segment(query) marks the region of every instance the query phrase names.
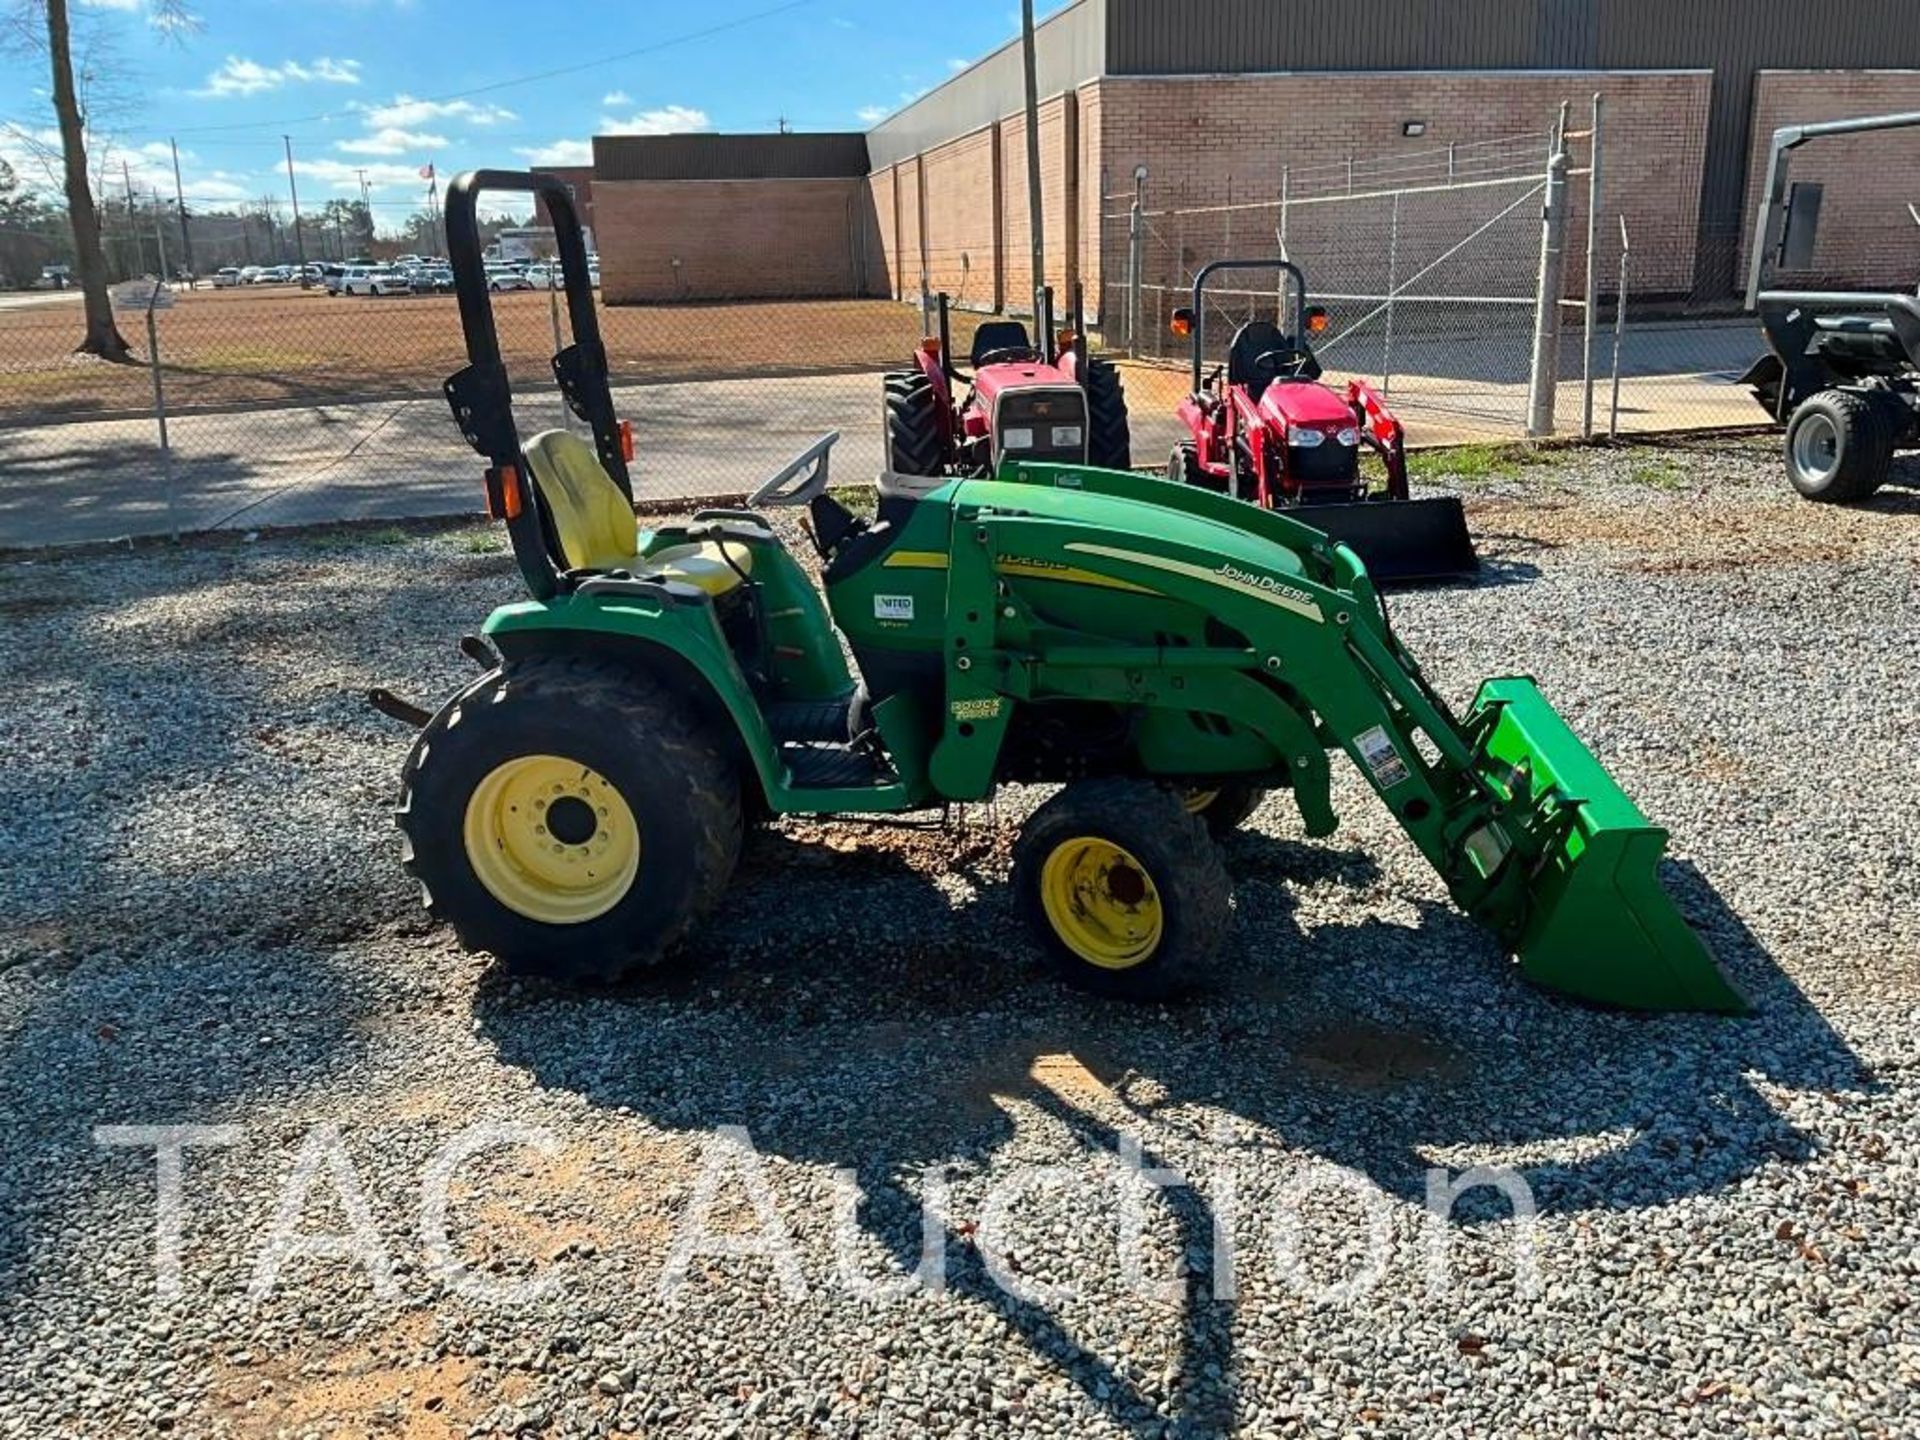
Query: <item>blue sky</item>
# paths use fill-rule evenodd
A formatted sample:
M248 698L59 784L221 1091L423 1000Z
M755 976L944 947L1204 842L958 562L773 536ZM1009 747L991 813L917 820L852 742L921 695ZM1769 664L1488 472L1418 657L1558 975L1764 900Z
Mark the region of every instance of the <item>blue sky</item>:
M795 130L860 129L1012 37L1019 9L1008 0L919 10L891 0L714 0L693 4L638 0L535 6L516 0L203 0L190 6L201 28L171 37L156 27L152 0L72 0L77 36L76 64L95 73L91 147L106 199L123 196L123 164L137 191L173 192L168 139L177 136L188 206L204 210L287 194L282 134L292 135L302 205L358 194L364 169L382 227L395 224L425 198L419 168L432 162L443 179L468 166L587 163L594 133L772 130L782 118ZM55 135L42 56L0 51L0 153L29 185L48 187ZM1041 17L1063 8L1067 0L1038 0Z

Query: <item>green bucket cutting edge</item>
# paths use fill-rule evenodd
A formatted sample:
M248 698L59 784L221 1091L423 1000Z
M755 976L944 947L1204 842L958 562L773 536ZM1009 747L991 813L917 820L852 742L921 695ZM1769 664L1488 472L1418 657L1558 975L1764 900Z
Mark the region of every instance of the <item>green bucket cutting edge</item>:
M1544 987L1599 1004L1644 1010L1691 1010L1741 1014L1751 1009L1662 887L1657 870L1668 839L1666 831L1648 821L1528 678L1507 678L1484 683L1474 703L1473 718L1484 723L1488 706L1498 709L1482 745L1482 768L1512 786L1514 806L1531 808L1529 823L1546 841L1544 849L1512 858L1529 866L1526 917L1514 944L1523 975Z

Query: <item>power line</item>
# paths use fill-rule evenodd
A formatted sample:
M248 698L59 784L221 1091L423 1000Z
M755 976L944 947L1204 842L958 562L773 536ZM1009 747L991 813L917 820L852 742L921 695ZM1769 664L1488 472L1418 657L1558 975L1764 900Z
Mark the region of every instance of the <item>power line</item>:
M729 32L816 4L820 0L788 0L752 13L624 51L603 55L593 60L514 77L463 90L415 98L417 103L438 104L583 73ZM341 111L327 111L304 116L177 129L177 134L208 134L326 122L344 118Z

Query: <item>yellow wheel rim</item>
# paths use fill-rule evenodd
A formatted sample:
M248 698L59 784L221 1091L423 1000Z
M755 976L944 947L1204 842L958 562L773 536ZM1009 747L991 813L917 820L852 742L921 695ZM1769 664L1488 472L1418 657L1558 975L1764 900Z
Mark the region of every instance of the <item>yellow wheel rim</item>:
M642 859L639 828L629 804L603 776L576 761L540 753L506 761L489 773L472 792L464 818L464 842L469 864L484 887L502 905L535 922L558 925L582 924L606 914L628 893Z
M1040 881L1042 908L1052 929L1077 956L1102 969L1123 970L1143 963L1156 951L1164 931L1164 914L1157 890L1145 867L1125 848L1096 837L1076 837L1056 845L1043 864Z
M1218 787L1188 789L1180 793L1180 799L1187 813L1194 815L1204 813L1219 797L1221 792Z

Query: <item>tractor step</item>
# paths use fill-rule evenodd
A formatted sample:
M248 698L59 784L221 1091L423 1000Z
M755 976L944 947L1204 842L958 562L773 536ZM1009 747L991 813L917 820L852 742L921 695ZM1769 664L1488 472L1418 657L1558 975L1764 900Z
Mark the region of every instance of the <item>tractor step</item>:
M860 789L897 783L898 777L885 759L865 749L841 742L788 743L781 746L781 759L787 769L792 787L797 790Z
M764 711L769 729L778 742L844 742L850 738L849 727L851 700L844 698L824 701L793 701L775 702L766 706Z

